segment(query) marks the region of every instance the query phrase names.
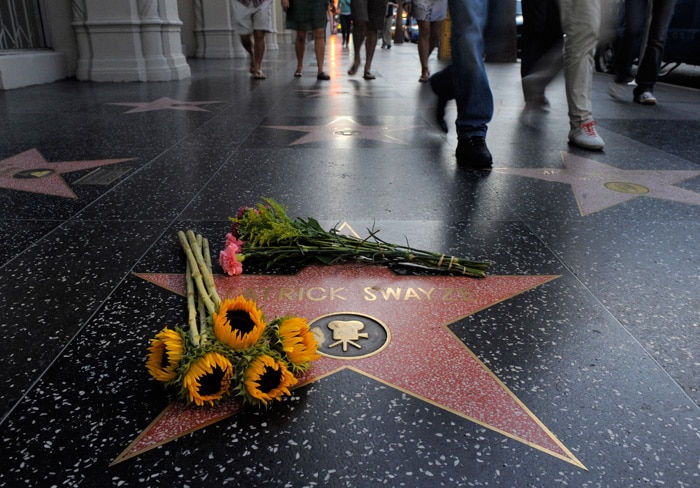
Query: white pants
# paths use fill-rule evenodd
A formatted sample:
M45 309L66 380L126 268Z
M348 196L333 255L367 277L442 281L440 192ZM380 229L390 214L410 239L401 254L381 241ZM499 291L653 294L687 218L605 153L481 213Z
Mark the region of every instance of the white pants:
M572 129L579 128L581 124L593 120L591 99L592 91L592 80L594 69L594 54L598 43L601 23L601 5L604 0L560 0L560 7L562 28L565 36L564 41L564 48L563 67L570 125Z

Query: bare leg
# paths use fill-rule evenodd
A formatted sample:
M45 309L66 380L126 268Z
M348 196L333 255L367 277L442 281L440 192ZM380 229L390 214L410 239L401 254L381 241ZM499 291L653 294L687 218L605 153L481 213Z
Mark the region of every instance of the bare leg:
M437 21L431 23L430 30L430 37L429 56L436 47L439 43L440 38L442 34L444 22L445 21L441 20Z
M255 72L255 67L253 49L252 37L249 33L244 35L240 35L240 40L242 45L247 52L251 57L250 70L251 74Z
M295 74L297 73L301 74L303 70L303 62L306 40L307 31L297 31L295 41L295 50L297 61L297 69Z
M366 37L368 36L366 22L356 22L353 26L352 36L353 40L354 55L354 59L352 67L348 72L349 75L355 75L361 62L361 49ZM376 44L376 31L375 33L375 46Z
M428 80L430 73L428 66L428 60L430 53L431 23L428 21L417 21L419 29L418 46L418 51L421 68L421 75L418 81L423 82Z
M364 79L374 79L374 75L371 74L371 65L373 58L378 38L378 34L377 31L372 29L366 32L366 43L365 48L366 56L364 72Z
M253 66L256 77L261 79L265 77L261 67L266 45L265 42L266 31L255 30L254 33L253 58Z
M319 74L323 73L324 62L325 52L325 34L324 29L314 29L313 32L314 42L314 46L317 64L318 72Z

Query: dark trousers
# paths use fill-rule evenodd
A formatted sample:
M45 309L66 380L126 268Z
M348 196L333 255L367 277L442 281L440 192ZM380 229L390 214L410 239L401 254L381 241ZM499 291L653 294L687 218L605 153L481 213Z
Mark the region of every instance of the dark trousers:
M523 77L533 73L538 62L553 50L562 50L563 36L560 18L559 8L557 0L522 0L523 19L521 49L521 76Z
M647 36L647 40L641 63L637 72L636 81L638 86L636 90L638 94L644 91L652 91L654 85L658 80L660 68L663 60L663 56L666 38L670 22L674 12L676 0L652 0L651 16L651 20Z

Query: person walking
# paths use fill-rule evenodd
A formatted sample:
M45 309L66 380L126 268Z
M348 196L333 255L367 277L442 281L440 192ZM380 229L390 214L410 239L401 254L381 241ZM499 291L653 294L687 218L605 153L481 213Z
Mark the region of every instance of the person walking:
M255 79L262 80L267 78L262 70L262 62L264 55L266 45L265 40L266 33L272 31L272 0L231 0L231 4L233 15L235 22L235 28L239 35L242 45L251 57L250 71Z
M338 0L338 8L339 20L341 32L342 43L342 47L348 47L351 33L351 0Z
M609 93L612 98L619 100L627 99L628 84L633 80L637 83L633 91L633 101L643 105L654 105L658 102L654 94L654 86L658 80L664 53L665 42L670 22L673 16L676 0L625 0L624 4L623 27L623 34L616 40L614 62L615 78L609 85ZM632 73L633 64L641 50L641 41L644 37L647 20L646 41L636 75Z
M293 77L301 77L303 72L303 62L306 45L307 32L312 30L317 67L317 80L330 80L330 76L324 71L325 45L325 29L328 19L329 8L335 14L335 5L333 0L291 0L281 0L281 6L287 14L286 21L286 29L296 30L295 45L295 52L297 60L297 67Z
M421 65L421 74L418 80L420 82L427 82L430 77L430 71L428 65L428 60L432 52L438 45L447 11L447 0L413 0L403 4L408 14L415 18L418 25L419 35L417 44L420 63Z
M365 60L363 78L366 80L372 80L377 77L371 72L371 66L378 38L378 32L383 29L387 0L353 0L351 5L353 28L352 38L353 40L354 56L353 63L348 72L349 75L355 75L359 69L361 62L361 52L363 44L365 45Z
M396 3L389 1L387 4L385 16L384 21L384 26L382 32L382 49L390 49L392 46L392 31L391 29L394 23L395 9L398 5Z
M486 170L491 168L493 159L486 143L487 126L493 117L494 107L493 97L484 62L484 44L483 33L486 26L488 7L488 0L447 0L451 18L451 44L452 64L443 70L430 77L431 87L438 97L438 117L441 106L444 116L444 103L451 98L455 99L457 106L457 118L455 123L458 141L455 155L457 163L463 168ZM443 131L447 128L443 121Z
M523 18L521 48L521 81L526 110L533 111L546 111L550 105L545 93L545 89L554 78L562 70L563 46L563 37L558 0L522 0L522 10Z
M594 55L599 38L601 19L601 0L560 0L561 25L564 36L563 67L570 128L568 136L569 142L584 149L593 150L602 150L605 144L595 128L596 124L592 114L592 104L591 100L594 66Z

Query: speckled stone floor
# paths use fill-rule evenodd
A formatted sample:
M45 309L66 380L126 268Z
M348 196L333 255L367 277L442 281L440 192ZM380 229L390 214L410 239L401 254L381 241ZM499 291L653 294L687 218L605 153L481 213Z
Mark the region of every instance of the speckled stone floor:
M264 82L251 80L246 60L190 60L193 78L177 82L112 84L66 81L0 93L0 327L2 332L0 486L282 486L295 487L436 486L579 487L699 486L700 213L700 90L659 84L655 108L610 100L606 91L608 75L595 74L593 104L606 151L594 153L568 147L566 106L561 78L548 89L552 110L535 121L524 118L518 64L488 65L497 108L487 138L496 163L490 173L467 171L455 165L455 132L440 133L432 116L436 101L427 85L418 83L419 65L415 44L376 51L373 82L346 75L352 58L333 38L326 56L330 82L317 82L312 51L308 49L305 76L295 79L292 46L266 53ZM148 375L145 366L147 341L166 324L184 324L183 261L175 232L191 228L222 246L231 215L265 195L284 203L292 216L316 217L327 229L340 223L361 235L374 227L386 241L495 262L487 278L397 275L383 268L307 267L296 272L216 277L226 294L251 289L268 313L298 313L323 328L329 316L361 317L367 332L361 354L321 344L322 356L289 398L263 411L228 402L214 409L184 409ZM448 105L448 121L455 118L455 105Z

